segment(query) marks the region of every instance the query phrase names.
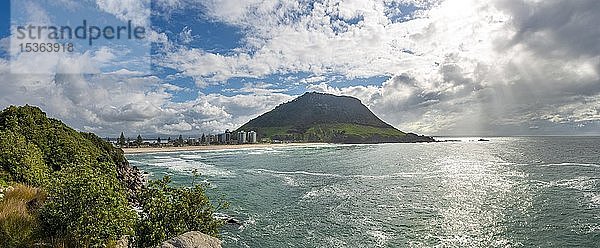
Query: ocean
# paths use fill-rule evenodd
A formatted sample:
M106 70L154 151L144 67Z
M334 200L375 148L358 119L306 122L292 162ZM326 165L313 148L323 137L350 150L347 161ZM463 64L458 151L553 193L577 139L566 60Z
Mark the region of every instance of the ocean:
M222 230L223 247L600 247L600 137L497 137L486 142L473 138L460 138L460 142L412 144L345 145L321 145L235 150L180 152L127 155L131 164L147 172L150 178L159 178L169 174L177 185L190 185L192 181L192 170L196 168L211 185L209 193L213 199L221 198L230 202L230 208L225 213L239 220L243 225L226 225Z

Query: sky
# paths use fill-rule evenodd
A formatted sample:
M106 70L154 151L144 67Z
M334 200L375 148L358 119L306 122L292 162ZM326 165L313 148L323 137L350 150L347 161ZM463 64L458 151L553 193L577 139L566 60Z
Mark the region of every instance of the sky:
M103 137L117 137L122 131L128 136L161 137L182 135L192 137L234 129L263 113L306 92L314 91L356 97L384 121L403 131L436 136L579 135L600 135L600 14L600 1L594 0L244 0L54 0L13 0L0 2L0 107L29 104L41 107L51 117L56 118L81 131L93 132ZM15 23L80 23L82 16L94 22L133 22L148 29L149 48L135 41L124 44L99 43L89 49L71 54L49 54L41 60L12 55Z

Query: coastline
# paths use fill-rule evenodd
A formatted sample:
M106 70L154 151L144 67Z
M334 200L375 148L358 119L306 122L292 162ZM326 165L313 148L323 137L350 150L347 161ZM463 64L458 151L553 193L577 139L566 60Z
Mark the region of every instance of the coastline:
M195 146L171 147L154 147L132 148L122 148L125 154L137 154L152 153L171 152L194 151L208 151L229 150L246 149L265 148L288 147L296 147L329 144L327 143L284 143L278 144L263 143L259 144L252 144L230 145L217 145Z

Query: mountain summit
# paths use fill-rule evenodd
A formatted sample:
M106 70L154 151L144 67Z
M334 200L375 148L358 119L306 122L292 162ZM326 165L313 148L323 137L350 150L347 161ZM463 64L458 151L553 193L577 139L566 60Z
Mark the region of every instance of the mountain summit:
M384 122L375 115L357 98L346 96L337 96L329 94L311 92L303 95L289 102L279 105L274 109L250 121L241 127L238 131L256 131L259 137L275 140L314 142L355 143L381 143L404 142L432 142L433 138L405 133Z

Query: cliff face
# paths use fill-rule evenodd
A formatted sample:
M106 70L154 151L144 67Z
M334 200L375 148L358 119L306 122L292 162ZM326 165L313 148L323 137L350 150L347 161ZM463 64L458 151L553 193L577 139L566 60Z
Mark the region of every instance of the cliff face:
M266 138L270 139L315 142L356 143L416 142L429 142L434 140L430 138L411 134L407 134L382 121L357 99L352 97L318 93L305 93L305 94L287 103L281 104L274 109L246 123L239 130L248 131L252 130L258 133L259 138Z

